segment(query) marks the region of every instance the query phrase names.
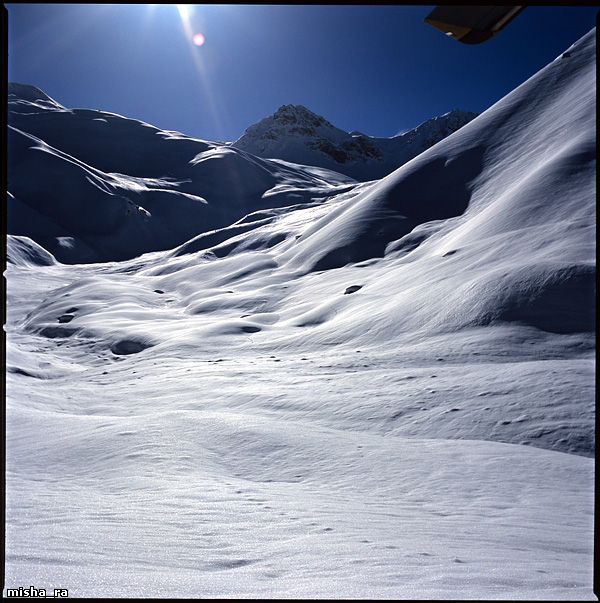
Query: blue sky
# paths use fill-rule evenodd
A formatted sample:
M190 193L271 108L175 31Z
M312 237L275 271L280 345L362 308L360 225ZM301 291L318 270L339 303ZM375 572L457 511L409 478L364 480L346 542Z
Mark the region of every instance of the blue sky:
M234 141L248 126L275 112L283 104L301 104L347 131L357 130L372 136L391 136L455 108L482 112L535 73L595 26L599 6L530 6L493 40L472 47L452 40L422 21L435 5L189 5L188 10L179 10L177 5L119 4L8 4L8 80L37 86L66 107L100 109L207 140ZM189 37L202 32L206 42L198 48Z

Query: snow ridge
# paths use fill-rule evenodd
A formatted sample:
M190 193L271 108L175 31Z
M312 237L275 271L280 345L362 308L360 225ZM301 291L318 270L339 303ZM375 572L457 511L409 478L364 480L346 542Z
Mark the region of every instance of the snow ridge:
M11 110L25 112L34 108L45 109L54 109L61 110L65 109L63 106L50 97L37 87L29 85L25 85L14 82L8 83L8 99L11 104Z

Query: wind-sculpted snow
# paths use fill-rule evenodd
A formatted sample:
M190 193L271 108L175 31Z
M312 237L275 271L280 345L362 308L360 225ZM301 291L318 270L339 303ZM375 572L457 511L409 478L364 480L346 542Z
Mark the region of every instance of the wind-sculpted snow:
M195 190L199 211L211 211L220 181L229 192L239 185L229 172L243 173L252 202L231 196L226 205L240 214L164 249L121 261L66 265L28 236L8 235L7 302L7 440L6 585L67 586L71 596L140 596L228 598L491 599L593 600L595 394L595 29L528 81L471 122L381 180L359 183L324 169L256 157L227 145L190 149L186 170L202 172L205 191ZM168 174L108 172L17 126L11 133L19 161L47 160L90 195L96 227L121 246L129 239L109 231L134 193L153 221L159 210L146 202L170 180ZM42 181L19 184L30 201L17 211L17 192L8 208L25 219L45 210L39 195L69 194L48 168ZM82 257L94 239L67 233L69 215L54 214L56 249ZM103 216L99 205L118 208Z
M460 215L467 209L471 194L470 183L480 173L483 149L476 146L470 149L461 149L459 153L446 153L442 150L434 154L423 155L382 180L312 225L302 233L302 239L291 253L293 264L300 264L312 270L321 270L341 267L348 264L383 256L388 245L410 233L417 225Z
M204 232L229 225L254 210L293 205L308 192L321 197L337 186L354 183L353 179L321 168L295 167L287 162L263 160L231 147L189 138L175 132L165 132L138 121L99 111L82 109L68 110L47 101L36 101L42 92L30 87L11 84L13 93L9 97L8 160L8 233L32 238L65 264L124 260L150 251L170 249Z
M56 264L55 258L47 251L42 247L30 239L23 237L8 237L7 242L7 261L13 264L23 266L48 265Z

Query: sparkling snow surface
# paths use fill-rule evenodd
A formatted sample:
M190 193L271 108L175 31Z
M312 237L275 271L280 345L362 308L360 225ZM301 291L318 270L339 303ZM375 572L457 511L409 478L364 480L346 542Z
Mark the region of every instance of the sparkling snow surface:
M378 182L318 184L328 173L274 160L271 164L299 177L275 180L264 196L280 199L241 219L234 210L228 227L199 235L173 249L108 263L64 265L28 237L9 236L7 337L6 587L67 588L71 597L355 598L597 600L592 588L594 507L595 29L556 60L469 124Z

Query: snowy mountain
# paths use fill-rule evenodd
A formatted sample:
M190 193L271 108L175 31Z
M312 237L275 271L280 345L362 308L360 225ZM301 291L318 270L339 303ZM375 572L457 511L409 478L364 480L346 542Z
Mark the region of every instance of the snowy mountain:
M324 185L327 190L355 182L348 177L319 168L289 166L284 162L260 159L230 146L193 139L176 132L160 130L140 121L97 110L64 108L35 87L10 83L8 102L8 233L31 238L47 249L60 261L68 263L107 261L128 259L149 251L169 249L200 233L228 225L255 210L300 203L320 193Z
M76 264L84 252L47 238L9 235L7 268L6 537L5 584L69 589L69 596L104 597L593 600L594 539L596 178L596 33L594 29L546 67L472 121L378 181L358 182L333 171L256 156L234 147L195 140L117 116L55 107L35 90L21 96L10 118L9 211L43 230L55 223L99 256L106 243L131 260ZM175 202L222 210L222 224L164 249L134 257L125 199L138 200L138 215L159 222L161 204L149 205L157 189ZM203 214L163 209L173 230ZM95 190L90 208L80 200ZM234 196L231 180L243 172Z
M35 87L10 82L8 91L9 233L32 238L65 263L123 260L151 251L170 249L201 233L230 225L252 211L298 204L330 193L331 186L345 189L359 175L386 174L464 123L468 115L458 111L430 121L394 139L372 139L377 146L361 135L347 135L303 108L283 108L275 115L276 128L267 129L265 136L278 131L279 160L263 159L242 150L248 135L230 145L193 139L176 132L162 131L144 122L97 110L65 108ZM278 128L294 119L288 138L282 138L287 130ZM304 166L288 164L302 158ZM311 144L317 150L305 152ZM323 148L331 153L324 159ZM304 148L300 154L291 151Z
M379 138L367 136L355 131L348 134L302 106L284 105L277 110L274 115L263 119L248 128L232 146L265 158L276 158L300 164L313 165L328 168L350 176L356 180L365 181L382 178L474 119L477 115L467 111L455 110L427 121L417 127L391 138Z

